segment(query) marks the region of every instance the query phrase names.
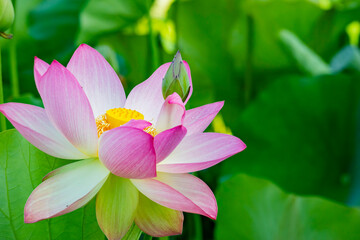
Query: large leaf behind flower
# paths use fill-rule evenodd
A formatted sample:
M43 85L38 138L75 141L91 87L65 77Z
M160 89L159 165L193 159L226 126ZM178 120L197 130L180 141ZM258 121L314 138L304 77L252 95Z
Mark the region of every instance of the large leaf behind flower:
M275 185L268 181L251 177L244 175L237 175L222 184L217 194L219 208L219 212L216 229L216 240L232 239L255 240L325 240L336 239L356 240L360 239L360 210L356 208L349 208L321 198L315 197L302 197L285 193Z
M235 135L241 137L248 147L245 151L228 160L224 161L222 175L227 175L241 172L259 177L263 177L271 180L286 190L302 194L318 194L344 201L344 193L348 187L349 181L348 175L355 150L355 116L360 97L360 87L359 76L336 75L311 78L293 77L281 78L277 80L264 91L258 97L242 114L238 121L237 127L232 129Z
M60 240L64 239L68 240L89 239L96 240L105 238L98 226L95 215L95 205L93 201L83 208L71 213L49 220L45 220L32 224L24 224L24 207L27 199L34 188L40 184L43 177L52 170L72 161L58 159L47 155L34 147L29 143L15 130L9 130L4 132L0 133L0 228L0 240L45 240L56 239Z

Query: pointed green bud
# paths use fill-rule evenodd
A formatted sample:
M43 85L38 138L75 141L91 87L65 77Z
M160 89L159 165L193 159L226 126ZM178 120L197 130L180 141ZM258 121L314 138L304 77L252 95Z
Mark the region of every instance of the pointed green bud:
M181 55L179 51L178 51L175 56L167 72L166 73L162 83L162 91L164 99L168 98L167 97L175 92L182 98L182 101L185 101L189 94L190 90L190 82L188 74L185 66L181 57Z
M4 33L6 30L10 28L13 23L14 19L14 9L11 0L0 0L0 36L4 37L5 38L10 38L13 36L5 33Z

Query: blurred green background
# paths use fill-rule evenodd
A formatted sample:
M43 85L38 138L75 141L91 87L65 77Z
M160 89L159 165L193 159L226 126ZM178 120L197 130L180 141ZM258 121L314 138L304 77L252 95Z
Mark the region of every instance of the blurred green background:
M50 63L54 58L66 65L72 54L79 44L86 43L94 47L104 55L118 73L127 93L137 84L147 79L155 69L163 63L171 61L177 50L181 51L182 57L190 64L194 90L186 109L225 99L225 106L208 130L234 134L247 144L246 150L207 170L199 172L198 176L206 181L216 194L219 206L219 216L216 222L203 217L186 214L183 235L172 239L247 239L251 240L334 239L360 239L360 175L360 53L359 48L360 20L360 1L349 0L154 0L17 0L14 4L16 17L13 27L10 31L14 36L12 40L1 39L5 102L15 101L38 105L42 104L36 89L33 76L33 61L35 55ZM15 223L3 212L0 216L0 225L21 229L20 233L9 236L4 229L0 239L50 239L41 235L42 223L31 227L33 235L27 235L18 216L14 216ZM51 220L64 227L51 239L104 239L96 224L92 224L94 234L80 236L67 233L66 216ZM35 186L40 182L41 176L33 178ZM6 167L2 166L1 177L5 176ZM24 140L16 140L25 146L30 147ZM13 209L21 207L13 204Z

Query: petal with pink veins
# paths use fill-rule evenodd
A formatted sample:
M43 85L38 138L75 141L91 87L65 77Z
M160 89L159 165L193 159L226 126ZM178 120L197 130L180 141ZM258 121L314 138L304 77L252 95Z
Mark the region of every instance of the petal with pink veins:
M217 205L215 197L210 188L200 179L190 174L171 174L158 172L158 177L151 179L143 179L139 180L135 179L130 179L140 192L153 201L163 206L176 210L200 214L216 220L217 212Z
M128 127L137 128L142 130L152 125L151 123L144 120L135 120L133 119L128 122L120 126L123 127Z
M156 135L154 139L154 144L156 155L156 159L157 163L161 162L164 159L174 150L185 136L186 134L186 128L180 125L171 129L166 130Z
M78 150L53 126L44 109L36 106L19 103L8 103L0 105L0 110L21 134L26 139L37 148L46 153L52 156L65 159L84 159L89 157Z
M35 57L34 62L34 73L35 83L38 90L39 92L39 82L41 78L45 73L48 69L50 65L39 58L37 57Z
M193 90L193 88L191 74L190 68L187 62L185 61L183 61L184 64L187 71L187 73L189 77L190 86L190 90L186 100L185 99L184 104L186 104L190 98L192 94Z
M153 123L155 123L158 115L164 102L162 91L162 81L171 63L166 63L161 66L145 81L141 83L134 87L126 99L125 108L135 110L142 113L144 115L144 119Z
M90 156L97 156L97 148L98 140L97 129L94 116L88 100L82 88L73 75L64 67L59 62L54 61L39 82L39 86L40 92L45 108L50 120L73 145L82 152Z
M150 178L156 176L156 158L153 143L154 140L152 136L140 129L128 127L119 127L114 129L113 129L106 132L101 135L99 143L99 158L108 169L115 175L125 178Z
M24 213L25 223L33 223L45 219L65 214L75 210L83 206L93 198L100 189L106 180L110 172L102 165L98 159L89 159L75 162L65 166L56 171L60 172L49 178L38 186L31 194L26 203Z
M144 232L151 236L156 237L162 237L167 236L178 235L182 233L184 216L182 212L168 208L167 208L152 201L142 194L139 194L139 203L136 214L135 221L136 225Z
M157 170L159 171L173 173L182 173L193 172L208 168L245 149L246 145L238 138L231 135L216 133L200 133L185 137L177 147L167 158L157 165Z
M121 240L122 238L128 231L134 221L139 199L139 195L138 191L128 179L121 178L111 174L108 179L98 194L96 201L96 213L98 224L106 236L110 240Z
M123 107L125 103L126 96L120 80L118 76L111 66L100 53L91 47L85 44L81 44L73 55L67 66L70 71L77 79L87 96L93 110L95 117L105 113L108 109Z
M191 135L197 133L202 133L209 125L221 109L223 107L224 103L222 100L221 102L217 102L209 104L199 107L193 109L187 110L183 121L183 125L187 128L187 135Z
M173 93L173 94L168 96L165 101L162 107L157 120L155 127L157 131L161 132L179 125L181 125L185 115L185 107L180 97L177 93Z

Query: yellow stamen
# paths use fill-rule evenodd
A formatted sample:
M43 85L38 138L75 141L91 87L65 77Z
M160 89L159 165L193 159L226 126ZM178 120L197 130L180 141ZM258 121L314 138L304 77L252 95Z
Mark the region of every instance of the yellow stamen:
M105 115L101 115L97 117L96 120L97 129L98 137L100 137L102 133L108 130L110 130L110 122L109 124L105 116Z
M148 133L154 137L158 134L157 130L152 126L148 126L150 127L147 127L143 130Z
M133 119L138 120L143 120L144 118L143 114L140 113L134 110L127 109L123 108L115 108L107 111L106 110L106 114L98 116L96 119L96 121L98 137L100 137L102 133L109 130L120 126L124 124ZM151 125L143 130L154 137L158 134L157 130Z
M115 108L107 111L106 112L106 117L107 121L110 125L110 129L112 129L120 126L124 124L133 119L138 120L143 120L144 118L143 114L140 113L134 110L122 108Z

